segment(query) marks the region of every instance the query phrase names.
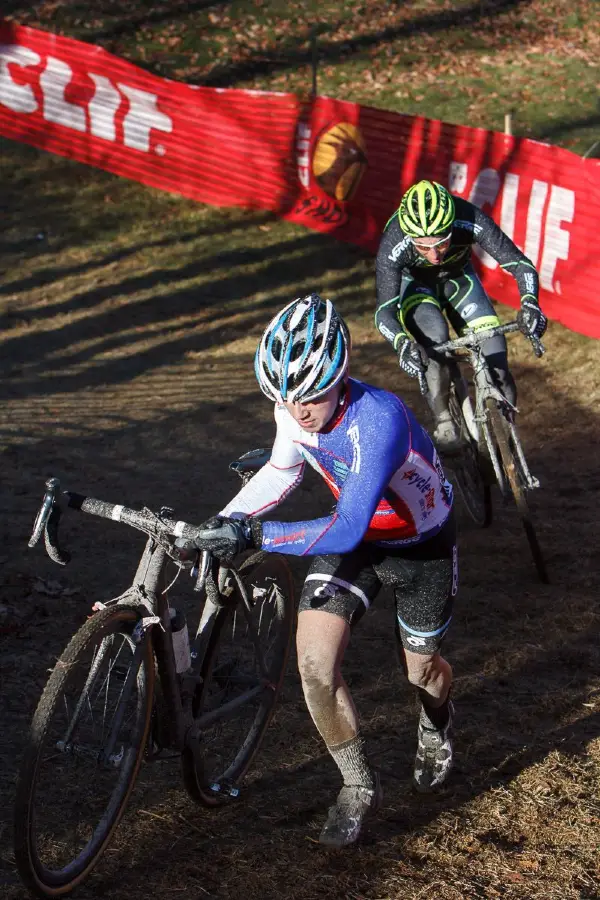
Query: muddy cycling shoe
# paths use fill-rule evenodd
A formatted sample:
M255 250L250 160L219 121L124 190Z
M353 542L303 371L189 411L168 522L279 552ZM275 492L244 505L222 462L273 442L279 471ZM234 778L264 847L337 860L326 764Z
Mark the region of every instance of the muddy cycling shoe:
M453 763L452 728L454 713L454 706L449 702L449 718L447 724L441 729L436 728L428 717L426 712L422 707L418 729L418 744L413 777L413 785L420 792L434 791L439 788L446 782Z
M460 433L455 423L449 414L443 414L437 418L434 431L432 437L438 451L442 454L456 454L460 452L463 446Z
M344 786L338 794L336 805L329 809L328 817L319 837L319 842L326 846L334 848L343 848L354 844L358 838L365 820L376 812L381 806L383 794L378 773L374 773L376 787L372 790L359 786Z

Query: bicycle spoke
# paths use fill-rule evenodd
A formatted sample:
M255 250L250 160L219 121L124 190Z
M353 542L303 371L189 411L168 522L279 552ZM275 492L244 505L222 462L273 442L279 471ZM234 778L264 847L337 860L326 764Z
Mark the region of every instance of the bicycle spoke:
M154 667L149 665L150 645L143 641L137 645L121 630L125 622L136 622L137 614L114 608L92 618L75 637L57 664L38 708L31 731L35 742L25 761L16 803L27 810L17 819L15 843L20 870L29 884L68 884L101 853L105 842L118 820L139 765L150 721L151 696L146 689ZM101 634L103 621L115 630L115 634Z
M270 718L281 683L291 634L290 579L286 565L278 556L260 553L255 563L248 561L252 575L244 577L245 598L239 584L237 592L239 599L235 609L223 610L208 650L203 682L196 711L196 724L200 731L201 767L197 755L184 753L184 774L186 786L193 799L211 806L221 801L228 793L226 788L221 792L218 787L238 780L249 764Z

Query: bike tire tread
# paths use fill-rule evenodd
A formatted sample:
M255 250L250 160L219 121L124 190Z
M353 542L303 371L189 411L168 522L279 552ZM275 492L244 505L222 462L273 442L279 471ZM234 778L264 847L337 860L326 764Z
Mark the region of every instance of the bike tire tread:
M40 879L31 855L31 809L32 793L35 788L39 757L47 731L55 711L58 698L70 674L70 669L112 619L116 617L123 621L123 613L128 613L127 619L133 623L140 618L140 611L133 607L113 606L98 611L85 622L73 636L57 661L44 688L33 717L30 730L31 740L25 752L18 779L14 811L14 847L18 870L23 882L36 895L47 898L64 896L69 893L87 877L99 860L119 823L125 810L136 780L143 757L151 720L154 679L154 664L151 642L148 638L146 654L140 664L145 670L145 720L135 762L121 802L109 826L100 846L83 868L70 880L62 884L46 884Z

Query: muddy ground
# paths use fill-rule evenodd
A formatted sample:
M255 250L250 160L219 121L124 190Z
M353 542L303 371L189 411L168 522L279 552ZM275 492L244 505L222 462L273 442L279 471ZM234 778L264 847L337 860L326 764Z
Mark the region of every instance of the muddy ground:
M490 530L479 531L460 515L461 586L446 652L455 669L456 767L451 784L431 799L410 792L410 775L415 746L416 703L395 665L392 600L386 592L356 630L345 670L361 711L369 750L382 773L385 805L358 848L345 853L325 852L317 843L320 826L340 783L304 708L292 656L281 704L238 803L212 813L195 807L183 792L176 761L145 766L128 812L105 858L77 895L82 898L298 898L422 898L511 897L561 899L600 897L600 687L598 511L600 488L598 458L599 346L552 324L546 358L539 364L518 337L511 343L513 367L521 392L521 430L532 468L543 486L530 500L553 584L538 583L515 510L496 501L496 519ZM47 476L57 475L66 487L130 506L173 506L178 517L197 522L216 510L237 487L227 460L272 438L271 410L254 383L250 358L261 327L284 296L285 266L277 270L277 291L243 305L237 281L232 291L215 275L213 291L172 293L168 314L180 324L165 324L165 297L151 288L176 277L157 268L143 301L134 303L136 248L121 263L117 254L90 267L44 262L45 279L28 256L31 273L5 272L0 361L0 718L0 897L24 899L12 857L11 807L18 762L26 745L28 723L51 665L94 601L119 593L130 580L143 539L119 525L73 514L65 521L64 539L74 558L64 571L26 544ZM359 290L345 294L342 306L355 333L354 375L399 390L421 414L422 403L371 326L371 297ZM320 512L326 499L311 477L285 510L288 518ZM334 242L285 226L299 253L330 258ZM336 277L343 267L366 265L346 247ZM91 283L68 282L85 269ZM299 585L305 564L293 563ZM194 603L189 586L184 586L185 603ZM257 261L273 251L256 247Z

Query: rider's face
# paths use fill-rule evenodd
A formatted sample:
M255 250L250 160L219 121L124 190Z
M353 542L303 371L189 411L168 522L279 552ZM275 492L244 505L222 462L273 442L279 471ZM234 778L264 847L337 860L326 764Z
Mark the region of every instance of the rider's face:
M413 243L419 254L422 257L430 263L436 265L440 264L446 255L450 247L451 239L451 233L441 238L438 236L418 238L413 239Z
M339 383L331 390L314 400L305 403L299 402L285 402L284 406L290 414L300 425L304 431L315 433L324 429L335 414L338 404L343 385Z

